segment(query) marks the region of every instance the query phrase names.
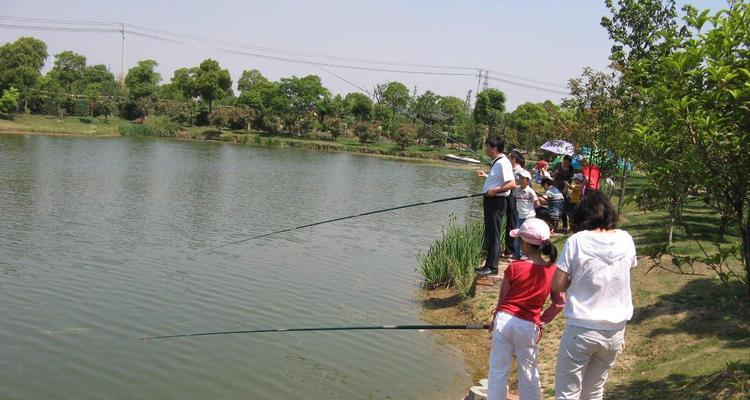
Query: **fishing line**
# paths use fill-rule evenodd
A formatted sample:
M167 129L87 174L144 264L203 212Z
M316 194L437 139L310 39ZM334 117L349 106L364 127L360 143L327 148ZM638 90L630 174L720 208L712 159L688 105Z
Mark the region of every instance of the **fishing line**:
M370 326L353 326L329 327L282 328L253 330L226 331L185 334L168 335L151 337L145 336L138 339L145 341L152 339L161 339L191 337L239 334L270 333L290 332L338 331L373 330L474 330L489 329L489 324L466 324L464 325L392 325Z
M466 195L416 203L388 208L374 211L370 211L348 216L340 217L298 226L290 228L275 231L234 241L229 242L206 249L196 251L194 254L198 254L249 241L296 230L334 222L361 217L390 211L425 205L470 198L484 196L485 193L475 193L477 194Z

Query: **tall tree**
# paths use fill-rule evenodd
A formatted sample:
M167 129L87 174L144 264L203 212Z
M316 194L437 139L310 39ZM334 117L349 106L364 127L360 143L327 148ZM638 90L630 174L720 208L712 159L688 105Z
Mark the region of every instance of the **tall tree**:
M505 108L506 97L504 93L498 89L490 88L478 93L474 110L472 115L476 123L486 125L489 129L491 134L498 134L497 130L502 119Z
M366 121L370 120L373 109L373 102L369 97L361 93L354 92L346 95L344 100L347 106L349 113L361 121Z
M50 72L61 82L62 86L67 88L68 93L72 93L73 83L82 79L85 66L86 66L86 57L71 51L63 51L55 56L54 65Z
M156 93L158 89L158 84L161 80L161 75L155 71L155 67L159 64L153 60L141 60L133 67L128 72L125 79L125 86L128 88L131 99L135 100L146 97L150 97Z
M251 91L259 85L265 84L269 82L267 78L262 75L261 72L256 69L242 71L242 75L238 81L238 91L243 92Z
M676 36L668 32L663 32L664 40L673 44L676 51L657 59L642 59L633 67L648 74L648 85L639 88L645 97L647 113L642 120L643 124L636 132L642 141L660 143L665 146L682 148L686 162L673 165L669 168L672 175L687 174L693 177L696 185L722 194L721 200L734 209L741 238L741 257L745 267L744 279L750 299L750 181L746 178L750 172L750 106L750 52L750 3L736 2L728 9L709 17L709 10L700 13L688 7L687 30L697 34ZM662 160L645 158L641 162L647 171L662 166ZM706 25L711 27L703 32Z
M194 89L196 94L204 101L208 102L209 109L209 113L212 112L212 104L214 100L224 97L227 93L231 91L231 77L228 70L220 68L218 61L210 59L205 59L199 66L195 73Z
M41 76L40 71L48 55L46 45L43 41L30 37L22 37L12 43L6 43L0 47L0 93L12 87L17 88L22 103L26 102L29 96L29 92Z

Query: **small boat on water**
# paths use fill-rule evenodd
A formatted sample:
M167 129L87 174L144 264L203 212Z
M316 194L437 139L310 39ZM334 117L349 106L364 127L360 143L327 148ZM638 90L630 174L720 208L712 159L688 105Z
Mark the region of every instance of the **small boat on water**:
M482 163L478 160L471 158L467 157L463 157L451 154L447 154L442 158L447 161L459 163L474 164L479 164Z

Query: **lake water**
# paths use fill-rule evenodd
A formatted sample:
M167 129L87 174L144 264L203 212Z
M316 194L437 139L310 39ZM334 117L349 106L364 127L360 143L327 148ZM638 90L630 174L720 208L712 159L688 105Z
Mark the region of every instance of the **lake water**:
M460 200L333 223L256 240L206 253L194 253L213 245L320 220L404 204L481 191L481 183L470 171L353 155L272 148L255 148L216 143L130 138L97 138L0 135L0 399L456 399L471 383L461 355L442 343L436 333L412 331L372 331L235 335L140 341L141 336L211 331L292 327L421 323L422 304L415 297L420 281L415 254L430 247L453 212L460 222L481 214L479 200Z

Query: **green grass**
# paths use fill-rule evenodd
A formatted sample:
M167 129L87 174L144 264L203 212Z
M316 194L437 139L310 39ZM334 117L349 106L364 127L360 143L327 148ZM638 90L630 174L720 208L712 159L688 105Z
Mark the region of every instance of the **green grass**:
M25 114L15 115L13 120L4 119L0 119L0 132L42 133L57 134L86 135L96 136L107 135L118 135L120 126L127 122L111 116L107 122L101 117L94 118L88 117L68 117L58 118L50 116Z
M419 271L425 278L426 287L453 286L463 298L469 297L473 292L474 279L476 275L474 269L479 265L483 258L483 221L475 221L463 226L458 226L455 222L453 217L444 232L443 236L430 247L426 253L418 255Z
M695 275L679 274L655 267L648 257L642 257L632 273L631 282L635 312L626 329L626 347L610 373L606 389L607 399L750 399L750 307L745 286L735 280L725 285L716 278L716 273L703 265L695 265ZM719 235L719 215L697 200L692 200L685 206L683 224L674 231L674 249L681 254L697 256L702 253L696 239L708 250L714 249L712 244L731 245L739 243L737 228L731 227L724 237ZM663 246L667 241L668 217L663 211L643 213L631 202L627 202L619 226L634 236L639 256L643 256L651 249ZM545 328L544 338L540 344L539 367L545 399L553 397L555 362L560 339L566 322L562 314ZM493 296L468 299L460 305L469 309L467 316L483 319L497 301L497 292ZM629 180L628 199L644 182L644 177L636 175ZM565 237L556 235L552 237L560 250ZM731 266L742 272L739 260L733 260ZM663 265L670 266L670 257L664 257ZM611 201L616 205L618 200L615 195Z

